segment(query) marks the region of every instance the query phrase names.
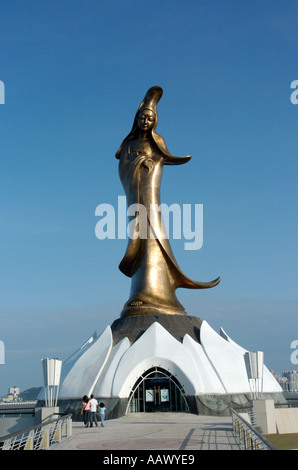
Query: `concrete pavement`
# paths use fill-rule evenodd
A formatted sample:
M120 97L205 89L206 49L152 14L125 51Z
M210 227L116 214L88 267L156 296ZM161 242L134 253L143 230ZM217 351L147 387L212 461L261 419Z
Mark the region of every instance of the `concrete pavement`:
M127 415L118 419L107 420L102 428L98 422L98 427L85 428L82 422L73 422L72 436L66 440L54 446L52 450L113 450L117 451L138 450L161 450L182 451L211 450L241 450L232 431L232 419L228 417L212 417L183 413L137 413Z

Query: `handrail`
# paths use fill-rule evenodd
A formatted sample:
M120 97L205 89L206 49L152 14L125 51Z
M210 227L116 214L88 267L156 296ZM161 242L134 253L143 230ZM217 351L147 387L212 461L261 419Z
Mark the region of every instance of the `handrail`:
M25 405L36 405L37 401L35 400L36 401L32 401L16 402L0 402L0 407L4 407L8 406L16 407L18 406L23 407Z
M277 450L261 433L250 424L241 416L234 410L232 409L233 430L241 445L245 450Z
M0 437L0 450L46 450L56 443L72 435L72 414L68 414L56 419L46 421L40 424L12 434Z

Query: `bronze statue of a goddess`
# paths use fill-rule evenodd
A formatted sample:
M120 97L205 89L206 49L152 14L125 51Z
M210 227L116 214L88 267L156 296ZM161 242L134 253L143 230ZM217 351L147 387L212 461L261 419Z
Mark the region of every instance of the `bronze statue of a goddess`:
M136 114L131 132L125 138L116 154L116 158L119 159L119 174L127 199L127 206L140 207L146 208L144 212L139 211L140 218L134 227L134 232L130 237L126 252L119 266L120 271L131 278L131 288L130 297L124 306L121 317L140 314L186 314L185 309L178 300L175 292L177 288L202 289L214 287L220 282L220 277L210 282L199 282L191 280L180 269L173 255L160 212L160 188L162 173L164 165L178 165L186 163L190 160L191 156L176 157L171 154L167 148L163 138L155 132L157 124L157 104L161 97L163 92L161 87L156 86L149 89Z

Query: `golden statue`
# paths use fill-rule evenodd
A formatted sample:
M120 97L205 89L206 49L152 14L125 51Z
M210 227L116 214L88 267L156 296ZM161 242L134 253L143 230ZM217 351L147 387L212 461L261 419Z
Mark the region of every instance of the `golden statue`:
M178 300L175 293L177 288L201 289L214 287L220 282L220 278L210 282L196 282L187 277L180 269L173 255L160 212L160 188L163 165L179 165L189 161L192 156L176 157L169 152L162 137L155 132L157 124L157 104L161 97L163 92L162 88L157 86L149 89L136 114L131 132L125 138L116 154L116 158L119 159L119 174L127 199L127 206L136 205L145 208L143 220L140 213L139 223L135 223L134 232L130 238L126 252L119 266L119 270L132 279L130 297L123 309L121 316L126 316L140 314L186 314L184 308Z

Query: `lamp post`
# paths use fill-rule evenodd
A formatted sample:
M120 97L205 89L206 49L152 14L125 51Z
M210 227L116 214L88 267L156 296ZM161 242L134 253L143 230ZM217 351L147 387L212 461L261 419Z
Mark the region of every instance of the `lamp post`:
M252 399L259 399L263 397L263 375L264 353L261 351L254 351L252 352L248 352L244 354L244 358L248 377Z
M53 359L45 358L47 359L42 359L42 363L44 380L45 402L46 407L53 407L57 406L58 397L60 381L61 371L62 365L62 361L58 359Z

